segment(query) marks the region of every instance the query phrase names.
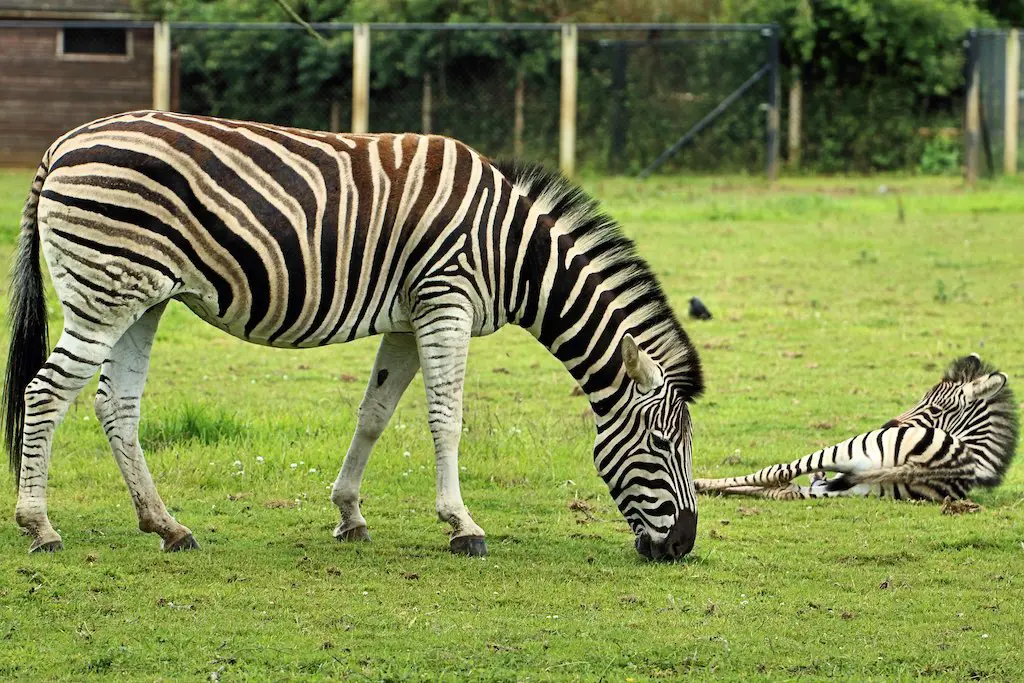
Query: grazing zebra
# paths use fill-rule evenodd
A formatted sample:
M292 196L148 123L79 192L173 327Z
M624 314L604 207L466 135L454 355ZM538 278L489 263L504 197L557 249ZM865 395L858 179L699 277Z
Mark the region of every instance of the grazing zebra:
M46 151L24 210L12 289L12 337L5 394L7 447L19 485L16 521L33 536L32 550L58 550L62 543L47 517L46 484L53 432L74 397L99 368L95 408L134 501L142 531L159 533L166 551L197 547L191 531L173 519L158 496L138 442L139 407L156 326L168 301L176 298L207 322L246 341L277 347L315 347L383 334L353 437L331 495L341 514L334 536L344 541L370 539L359 506L359 486L369 455L412 377L422 368L436 459L436 510L451 526L450 550L476 556L487 552L483 534L461 499L457 454L461 433L463 386L469 340L514 322L528 330L564 364L589 397L596 421L595 466L635 534L636 550L650 559L678 558L692 550L698 517L691 471L691 428L688 405L704 388L698 354L670 309L653 274L629 241L591 198L556 175L528 165L495 165L465 145L437 135L342 135L162 112L134 112L96 120L61 137ZM64 331L47 357L46 315L39 261L40 247L64 311Z
M694 483L699 491L757 495L769 498L808 498L873 495L907 499L942 500L946 497L963 498L973 486L998 486L1016 452L1018 437L1017 407L1006 376L973 354L954 361L938 384L931 388L915 407L887 423L880 429L862 434L789 463L772 465L747 476L716 479L699 479ZM812 474L811 486L799 486L791 481L802 474ZM828 480L824 472L840 473Z

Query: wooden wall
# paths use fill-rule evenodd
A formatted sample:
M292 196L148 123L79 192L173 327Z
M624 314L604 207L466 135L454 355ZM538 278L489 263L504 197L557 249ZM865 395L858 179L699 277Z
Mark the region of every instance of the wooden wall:
M35 166L53 140L70 129L99 117L123 111L151 108L152 102L153 41L151 29L133 30L131 58L120 61L106 60L92 61L62 59L57 56L58 29L22 29L0 28L0 166Z

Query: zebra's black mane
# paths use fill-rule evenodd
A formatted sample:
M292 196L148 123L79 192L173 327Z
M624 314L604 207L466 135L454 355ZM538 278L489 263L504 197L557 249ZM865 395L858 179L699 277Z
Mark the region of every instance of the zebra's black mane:
M533 202L543 202L556 225L576 243L585 242L587 256L593 261L600 262L601 270L628 273L627 283L618 289L640 291L636 306L648 306L650 311L649 327L661 327L669 341L659 358L666 366L661 369L682 383L691 401L700 396L704 388L701 365L695 348L667 302L666 296L650 266L637 252L634 242L623 233L621 226L601 209L599 202L562 175L539 164L517 160L498 160L494 165L513 185Z
M994 486L1000 483L1017 451L1019 436L1019 419L1016 399L1007 382L999 392L985 401L988 409L995 417L993 422L996 427L992 429L989 437L998 456L996 471L998 477L994 480L978 482L985 486ZM976 355L969 355L954 360L944 374L943 381L966 384L981 377L1000 372L992 365L984 362Z

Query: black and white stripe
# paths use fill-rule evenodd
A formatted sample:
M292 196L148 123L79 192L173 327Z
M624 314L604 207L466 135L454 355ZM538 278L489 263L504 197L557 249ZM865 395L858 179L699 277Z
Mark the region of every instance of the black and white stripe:
M1018 436L1017 407L1006 375L983 363L976 354L954 360L940 382L929 390L915 407L887 423L883 428L862 434L789 463L773 465L747 476L716 479L698 479L695 483L699 491L758 495L770 498L807 498L872 495L902 499L942 500L964 498L973 486L995 486L1000 482L1016 451ZM812 475L811 486L799 486L792 481L802 475ZM824 476L827 471L840 473L831 479Z
M59 139L46 153L24 214L15 276L14 335L6 387L8 444L20 485L17 517L42 549L61 545L46 516L45 486L52 434L69 403L98 368L102 374L96 407L135 502L142 528L160 533L166 548L193 547L192 534L168 514L154 488L137 440L139 405L155 329L167 300L179 299L204 320L244 340L277 347L315 347L380 334L384 336L360 411L357 429L331 497L342 512L336 535L347 540L369 537L358 506L360 481L370 452L411 378L422 368L438 468L437 511L453 527L453 550L483 553L483 531L471 518L460 496L457 461L466 355L470 337L489 334L510 321L529 329L570 371L590 397L596 418L595 463L647 556L676 556L691 549L696 529L696 505L690 469L690 424L687 404L703 390L698 355L668 307L654 276L613 222L599 212L595 202L559 177L530 166L494 164L457 141L433 135L342 135L159 112L133 112L89 123ZM38 256L40 245L65 314L64 331L47 359L44 325L29 325L42 300Z

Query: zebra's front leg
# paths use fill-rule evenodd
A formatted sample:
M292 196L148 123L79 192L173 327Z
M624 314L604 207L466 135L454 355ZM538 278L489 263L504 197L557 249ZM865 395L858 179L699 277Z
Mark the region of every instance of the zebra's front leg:
M370 540L365 520L360 512L359 499L360 486L367 462L374 446L387 425L401 397L419 368L419 360L415 338L410 334L389 334L383 336L363 400L360 405L356 429L339 474L333 486L331 498L340 511L340 521L333 534L339 541Z
M473 520L462 499L459 478L458 451L462 427L462 410L464 381L472 324L472 314L468 309L449 305L423 305L416 308L413 324L415 328L427 399L428 420L435 446L436 466L436 508L439 518L451 526L450 548L452 552L472 556L486 556L485 532Z
M95 412L108 438L113 454L129 490L139 519L139 528L143 531L160 535L162 549L168 551L195 549L198 545L189 529L177 522L168 512L154 484L138 440L141 399L148 372L149 362L153 341L160 318L166 306L166 301L152 308L131 326L114 346L102 367L95 403Z

